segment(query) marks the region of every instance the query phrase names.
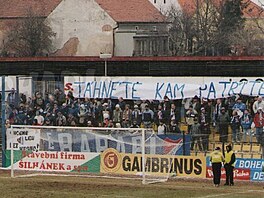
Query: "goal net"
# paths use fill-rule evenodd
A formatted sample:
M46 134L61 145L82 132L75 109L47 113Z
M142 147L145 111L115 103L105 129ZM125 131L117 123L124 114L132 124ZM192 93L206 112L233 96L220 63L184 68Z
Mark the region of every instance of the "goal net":
M7 149L6 151L7 165L11 170L11 176L14 177L28 176L42 174L86 175L93 176L117 176L125 178L140 178L144 184L167 181L169 177L176 175L176 169L174 168L175 160L175 155L179 154L180 149L183 143L183 139L174 140L156 135L154 131L149 129L135 128L110 128L66 127L34 126L23 126L13 125L7 132Z

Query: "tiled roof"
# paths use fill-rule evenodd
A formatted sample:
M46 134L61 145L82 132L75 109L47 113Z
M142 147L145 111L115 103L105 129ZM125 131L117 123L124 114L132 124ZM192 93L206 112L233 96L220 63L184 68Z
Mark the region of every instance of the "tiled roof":
M23 17L27 16L28 9L32 9L34 13L40 16L46 17L60 4L62 0L0 0L0 18L12 18Z
M166 19L165 18L153 4L148 0L94 0L117 22L162 22Z
M264 8L263 8L260 6L249 0L243 0L244 5L245 7L243 11L244 12L244 16L247 18L257 18L262 17L263 19L264 15Z
M245 9L243 9L243 13L244 17L249 18L253 18L264 17L264 9L253 2L249 0L243 0L242 3L244 7L245 5ZM190 14L194 14L197 6L196 7L196 2L198 1L190 0L178 0L179 5L180 5L182 10L186 13ZM213 4L218 7L219 6L226 0L212 0ZM200 6L204 1L205 0L203 0L198 0Z

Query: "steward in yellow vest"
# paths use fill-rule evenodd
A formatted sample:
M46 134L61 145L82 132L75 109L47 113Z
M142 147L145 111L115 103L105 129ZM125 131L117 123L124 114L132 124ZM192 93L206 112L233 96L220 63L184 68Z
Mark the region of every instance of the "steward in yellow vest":
M224 166L226 174L226 183L223 185L228 185L233 186L234 184L234 174L233 174L236 158L234 152L232 151L232 147L231 145L227 145L226 147L225 158L225 162Z
M213 177L214 185L214 186L218 187L220 184L221 176L221 172L222 162L224 162L224 158L223 155L220 150L220 147L216 147L214 151L211 154L210 160L212 164Z
M220 163L224 162L224 158L221 152L220 153L220 148L218 147L215 149L219 148L219 150L216 150L211 153L211 161L210 159L211 163Z

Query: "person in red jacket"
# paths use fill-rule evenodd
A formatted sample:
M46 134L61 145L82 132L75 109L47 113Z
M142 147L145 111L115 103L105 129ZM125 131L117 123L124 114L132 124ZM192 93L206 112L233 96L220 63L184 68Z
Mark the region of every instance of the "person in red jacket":
M255 113L254 122L256 130L256 136L257 142L261 144L262 142L262 137L264 122L264 113L261 107L259 107L256 114Z

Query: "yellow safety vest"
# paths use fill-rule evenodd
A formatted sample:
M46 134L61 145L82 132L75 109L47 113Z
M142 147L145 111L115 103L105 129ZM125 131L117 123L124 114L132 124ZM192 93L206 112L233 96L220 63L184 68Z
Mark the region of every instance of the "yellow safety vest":
M214 163L219 163L224 161L224 158L221 152L217 151L213 151L211 154L211 162Z
M232 158L233 151L229 151L231 152L226 153L228 152L225 152L225 163L229 163L231 160L231 156ZM234 163L230 166L233 166L234 168Z

